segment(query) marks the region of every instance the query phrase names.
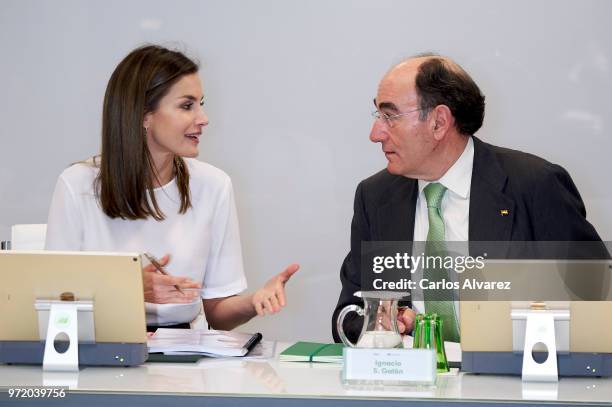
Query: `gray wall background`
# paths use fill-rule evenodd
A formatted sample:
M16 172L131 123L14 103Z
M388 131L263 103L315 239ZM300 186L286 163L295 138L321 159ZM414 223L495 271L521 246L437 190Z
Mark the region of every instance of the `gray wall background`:
M489 142L534 153L564 166L572 175L586 204L589 218L605 240L612 240L612 219L607 215L612 201L610 148L612 32L608 21L612 13L612 2L576 0L507 1L305 0L142 1L4 0L0 4L0 124L0 240L8 239L10 225L17 223L44 223L57 175L70 163L98 152L101 106L105 86L114 67L131 49L148 41L178 47L200 60L210 124L201 143L201 159L222 168L233 177L240 219L245 262L251 288L260 285L290 262L300 262L303 268L288 285L289 307L282 314L252 321L243 329L263 331L268 338L330 340L330 318L340 286L337 272L348 247L353 195L358 182L386 165L379 146L367 140L372 120L369 115L379 79L391 65L412 54L429 50L452 56L471 73L487 97L486 123L476 135Z

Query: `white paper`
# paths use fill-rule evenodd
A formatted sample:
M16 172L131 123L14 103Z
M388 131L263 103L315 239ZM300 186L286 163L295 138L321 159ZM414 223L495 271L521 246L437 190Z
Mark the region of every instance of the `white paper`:
M167 354L200 354L212 356L243 356L249 351L244 347L253 335L245 333L209 330L185 329L175 329L159 328L152 337L148 338L148 347L150 353L161 352Z

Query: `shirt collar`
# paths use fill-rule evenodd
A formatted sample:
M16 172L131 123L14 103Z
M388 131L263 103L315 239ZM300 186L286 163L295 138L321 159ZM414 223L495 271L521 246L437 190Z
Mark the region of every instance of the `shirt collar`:
M433 181L418 180L419 194L421 193L426 186L432 182L438 182L445 186L446 188L464 199L469 198L470 194L471 178L473 166L474 151L473 140L470 135L463 152L457 160L439 180Z

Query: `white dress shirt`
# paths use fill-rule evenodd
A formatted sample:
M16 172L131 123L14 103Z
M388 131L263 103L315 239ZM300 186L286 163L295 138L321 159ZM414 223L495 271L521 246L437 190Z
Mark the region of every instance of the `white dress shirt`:
M469 138L463 152L458 159L440 179L435 181L418 180L418 186L419 192L416 204L414 232L413 242L426 242L429 227L428 212L424 189L427 185L433 182L438 182L448 188L441 201L441 211L445 229L445 241L467 242L469 234L469 215L470 193L474 153L474 147L472 137ZM424 313L424 301L413 301L413 308L416 313ZM418 270L412 278L418 281L422 278L422 270ZM459 305L456 301L455 308L457 316L459 322ZM413 253L417 257L421 253ZM457 277L451 274L451 278Z

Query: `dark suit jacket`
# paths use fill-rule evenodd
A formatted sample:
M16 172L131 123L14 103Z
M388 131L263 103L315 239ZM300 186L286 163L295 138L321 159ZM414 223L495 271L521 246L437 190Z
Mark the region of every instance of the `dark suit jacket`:
M487 144L474 137L474 153L469 212L469 241L601 241L593 226L586 219L586 211L578 191L569 174L561 167L533 155ZM340 274L342 289L332 320L333 339L339 341L336 325L337 316L342 308L349 304L356 304L360 301L352 295L360 289L360 247L362 241L412 241L418 188L418 180L390 174L386 169L360 182L357 188L354 203L354 214L351 227L351 248L343 263ZM345 320L344 328L350 340L356 340L361 330L362 319L352 312ZM508 209L508 216L500 216L500 209Z

